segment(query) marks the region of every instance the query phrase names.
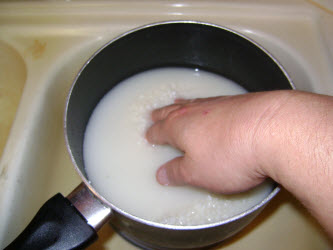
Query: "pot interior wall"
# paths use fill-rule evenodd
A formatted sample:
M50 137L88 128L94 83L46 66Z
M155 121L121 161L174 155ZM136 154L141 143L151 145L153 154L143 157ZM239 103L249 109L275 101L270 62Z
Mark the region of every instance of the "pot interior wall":
M166 24L147 27L127 34L110 43L96 54L85 66L78 77L72 90L67 109L66 122L68 140L75 162L85 176L83 157L83 141L85 129L92 111L102 97L120 81L139 72L154 68L176 66L202 69L219 74L236 82L251 92L291 88L290 82L279 66L261 49L248 40L230 31L213 26L194 23L170 23Z

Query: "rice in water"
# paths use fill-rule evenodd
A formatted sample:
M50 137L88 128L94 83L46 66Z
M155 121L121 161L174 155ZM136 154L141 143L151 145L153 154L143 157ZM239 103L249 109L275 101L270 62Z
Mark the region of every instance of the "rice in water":
M204 190L186 186L180 187L161 186L155 179L155 173L159 166L177 156L182 155L179 151L167 145L161 145L152 146L145 140L145 132L152 123L150 119L150 114L153 109L173 103L176 98L200 98L213 96L241 94L246 92L243 88L231 81L218 75L201 70L184 68L161 68L146 71L126 79L106 94L94 110L87 127L84 140L84 158L87 175L93 186L103 197L124 211L138 217L156 222L173 225L198 225L216 222L236 215L255 205L268 195L272 189L271 183L266 183L247 193L229 196L212 194Z

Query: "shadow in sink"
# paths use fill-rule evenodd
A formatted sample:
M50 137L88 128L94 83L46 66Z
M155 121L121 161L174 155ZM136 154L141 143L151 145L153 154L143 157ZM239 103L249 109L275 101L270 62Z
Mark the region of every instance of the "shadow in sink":
M27 75L27 71L25 63L23 59L19 53L13 48L0 40L0 115L0 158L5 146L10 129L14 120L15 116L25 84Z

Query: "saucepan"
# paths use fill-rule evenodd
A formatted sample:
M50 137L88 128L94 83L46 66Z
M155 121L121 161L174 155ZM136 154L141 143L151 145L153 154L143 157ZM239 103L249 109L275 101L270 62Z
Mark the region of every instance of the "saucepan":
M266 91L282 89L293 89L293 84L286 71L271 54L255 42L241 34L230 29L207 23L192 21L170 21L146 25L130 31L109 42L95 53L84 65L75 79L67 99L64 124L67 147L76 170L82 179L82 183L70 194L66 198L59 193L44 204L32 221L13 243L9 244L8 249L61 249L84 248L97 239L97 231L107 222L121 235L131 242L143 248L162 249L180 249L205 247L221 241L233 235L252 221L262 210L265 206L279 191L279 186L275 184L271 192L259 203L242 213L227 219L209 224L194 226L175 226L162 224L139 218L123 210L101 196L90 183L86 173L83 157L83 142L85 130L89 119L95 107L104 95L121 81L137 73L159 67L179 67L198 68L221 75L236 82L250 92Z

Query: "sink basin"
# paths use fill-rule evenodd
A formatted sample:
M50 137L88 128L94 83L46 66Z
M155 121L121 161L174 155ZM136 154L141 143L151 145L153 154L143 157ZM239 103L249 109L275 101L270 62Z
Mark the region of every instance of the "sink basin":
M65 146L63 131L63 116L67 93L74 78L82 65L99 47L120 34L137 27L150 23L168 20L195 20L213 23L233 29L253 39L273 54L288 71L297 89L333 95L333 53L332 48L333 34L328 27L333 27L333 17L330 12L309 1L242 1L224 2L211 0L203 2L194 0L185 2L167 1L127 1L69 2L65 1L24 3L24 2L0 3L0 132L0 155L3 149L0 164L0 247L4 247L18 235L45 201L59 191L66 196L80 183L80 179L74 170ZM283 190L267 207L254 222L239 234L215 247L217 249L327 249L332 247L317 223L289 193ZM100 239L88 249L137 249L112 231L109 225L105 225L99 233Z

